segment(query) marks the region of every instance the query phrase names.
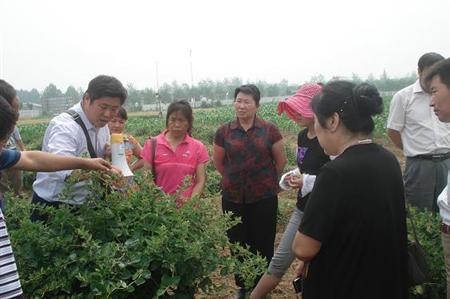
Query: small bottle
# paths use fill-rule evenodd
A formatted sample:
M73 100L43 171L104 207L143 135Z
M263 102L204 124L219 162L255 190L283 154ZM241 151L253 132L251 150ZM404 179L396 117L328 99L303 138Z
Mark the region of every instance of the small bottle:
M125 154L128 165L131 165L131 161L133 154L133 145L130 141L128 137L128 135L124 134L123 137L124 146L125 150Z

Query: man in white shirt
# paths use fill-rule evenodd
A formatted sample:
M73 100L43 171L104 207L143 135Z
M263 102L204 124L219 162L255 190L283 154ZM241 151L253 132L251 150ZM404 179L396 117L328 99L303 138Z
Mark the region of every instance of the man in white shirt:
M388 135L394 144L401 149L406 157L406 165L404 173L405 195L407 202L421 209L426 209L437 211L436 199L446 185L447 179L447 173L450 168L450 125L440 122L430 107L431 98L424 90L425 78L431 66L437 62L444 59L439 53L426 53L418 60L418 71L419 79L413 84L399 91L392 99L387 123Z
M431 68L426 78L427 89L431 94L431 105L440 121L448 123L450 122L450 57L437 63ZM447 278L447 299L450 299L450 204L449 200L450 180L447 183L447 188L439 195L437 203L439 207L440 215L442 219L441 232Z
M29 151L23 152L4 148L15 125L17 120L17 111L12 104L11 97L7 99L0 94L0 170L11 169L17 169L31 171L55 171L80 168L84 169L101 170L107 171L111 169L111 164L101 158L93 159L85 159L77 157L63 157L39 151ZM11 244L2 210L0 208L0 294L0 298L17 299L23 299L24 297ZM6 81L0 80L0 87L2 84ZM15 95L15 90L12 86L8 84L13 89Z
M89 157L95 155L102 158L105 156L105 148L110 139L110 133L107 124L115 115L126 99L128 93L119 80L113 77L101 75L91 80L81 102L70 108L78 114L87 131L94 153L90 152L87 139L83 128L76 122L74 117L65 112L53 118L50 122L44 136L42 151L64 156ZM67 200L60 199L59 194L64 190L66 178L73 172L69 170L50 173L42 172L37 173L36 179L33 185L33 196L32 203L38 203L57 206L62 202L72 205L79 205L83 203L88 193L86 186L87 182L82 180L71 187L72 192ZM45 215L40 215L36 210L31 217L32 220L45 220Z

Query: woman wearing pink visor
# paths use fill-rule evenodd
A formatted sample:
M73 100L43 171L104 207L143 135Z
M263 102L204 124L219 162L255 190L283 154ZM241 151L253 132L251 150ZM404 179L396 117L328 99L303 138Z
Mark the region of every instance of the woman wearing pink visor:
M314 184L315 178L319 170L325 163L329 161L329 157L325 154L317 139L314 128L314 116L310 105L312 98L321 93L321 85L312 83L308 83L303 85L297 90L296 94L278 103L278 114L285 113L289 118L304 129L298 134L297 162L298 168L297 172L291 172L284 176L280 184L283 189L298 188L297 203L278 247L270 263L267 271L262 277L251 294L250 299L263 298L277 286L295 258L294 252L292 250L292 244L296 233L300 224L304 209L310 193Z

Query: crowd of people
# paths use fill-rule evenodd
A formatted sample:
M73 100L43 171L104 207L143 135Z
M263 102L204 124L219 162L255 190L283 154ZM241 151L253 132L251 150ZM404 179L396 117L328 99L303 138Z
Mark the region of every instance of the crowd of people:
M249 247L251 252L260 254L267 262L267 271L248 288L239 274L235 276L236 291L235 298L265 298L280 282L294 260L298 259L296 275L303 279L302 298L408 298L408 260L405 202L420 209L439 210L442 220L442 237L447 275L447 298L450 298L450 206L446 187L450 160L450 60L436 53L426 53L418 61L418 82L396 93L390 105L387 127L389 136L395 145L402 149L406 157L406 167L403 174L396 157L373 140L374 116L383 112L383 100L376 88L368 83L355 84L347 81L332 81L325 84L309 83L302 85L294 95L278 103L278 110L302 128L297 137L297 169L282 176L287 160L282 134L276 126L258 116L261 95L257 86L250 84L237 87L234 94L235 118L217 128L212 146L212 162L222 178L222 210L240 218L241 222L227 231L229 241ZM132 171L140 169L151 173L155 183L163 192L173 195L179 209L192 196L201 196L206 182L206 166L210 159L206 146L191 135L194 124L193 110L187 101L175 101L168 107L165 128L160 134L145 141L142 147L133 136L124 133L128 115L122 106L127 99L127 90L115 77L100 75L91 80L81 102L52 119L46 130L41 151L25 151L17 128L19 100L14 87L0 79L0 167L3 177L10 176L10 183L3 184L20 194L20 173L5 174L5 170L26 170L38 172L33 187L32 204L46 206L83 205L88 191L85 180L76 183L64 199L59 196L74 168L91 169L121 173L106 160L110 154L110 133L123 134L127 160ZM0 213L0 298L23 298L20 281L1 206ZM297 201L278 248L274 251L280 186L284 189L297 189ZM47 216L35 208L31 214L31 221L48 221Z

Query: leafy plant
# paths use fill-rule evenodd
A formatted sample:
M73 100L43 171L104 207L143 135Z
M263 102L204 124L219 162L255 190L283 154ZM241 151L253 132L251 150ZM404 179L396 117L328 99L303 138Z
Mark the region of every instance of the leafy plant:
M430 271L429 282L425 284L417 286L411 289L411 294L413 298L422 298L433 299L444 298L446 293L446 277L445 266L441 242L440 226L441 222L440 216L428 211L420 211L414 208L410 207L411 215L413 218L416 226L418 239L424 250L427 255L427 261ZM413 240L412 230L410 221L407 219L408 229L408 239Z
M149 176L136 177L137 185L128 192L112 191L101 198L106 184L98 184L98 174L92 173L91 187L92 191L86 203L76 208L62 205L58 208L37 206L33 208L28 202L21 200L11 201L7 217L10 234L25 294L30 298L184 298L192 298L197 289L212 293L215 288L210 278L212 272L219 271L223 275L239 272L245 277L249 284L265 270L265 262L262 257L252 255L248 250L229 243L225 231L239 222L228 215L222 215L215 207L212 201L193 198L180 208L176 206L175 199L160 192ZM46 222L30 222L29 217L31 209L39 209L49 216ZM231 256L227 247L240 254L241 259ZM114 188L111 180L106 180L107 188Z

